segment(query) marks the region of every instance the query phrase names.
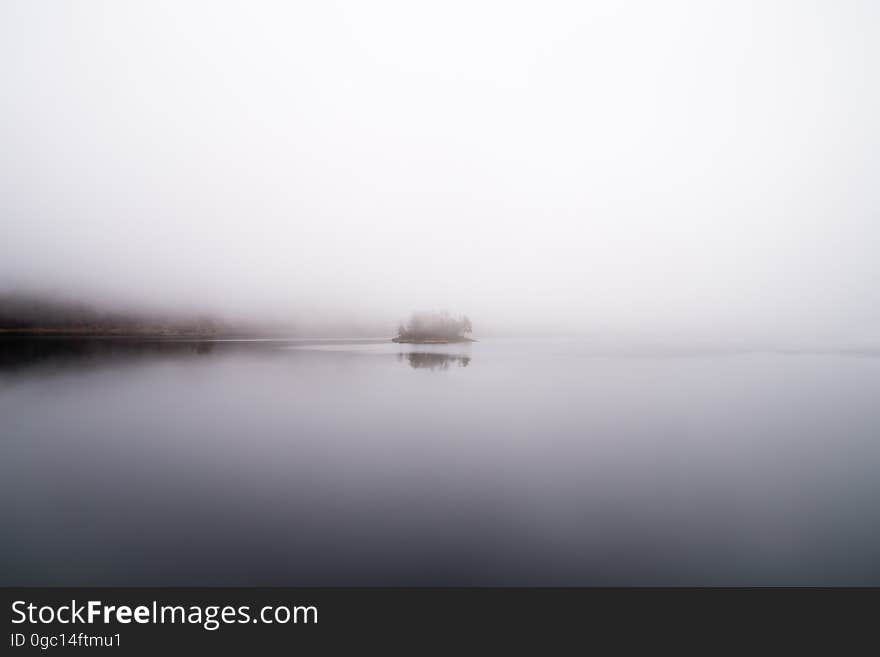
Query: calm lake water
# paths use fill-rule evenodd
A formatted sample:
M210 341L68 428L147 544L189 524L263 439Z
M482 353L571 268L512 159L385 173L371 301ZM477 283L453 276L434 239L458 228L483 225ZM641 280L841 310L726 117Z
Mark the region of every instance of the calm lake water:
M223 585L624 585L880 585L880 356L870 353L601 353L584 340L491 341L449 348L339 341L174 342L7 340L0 342L0 585Z

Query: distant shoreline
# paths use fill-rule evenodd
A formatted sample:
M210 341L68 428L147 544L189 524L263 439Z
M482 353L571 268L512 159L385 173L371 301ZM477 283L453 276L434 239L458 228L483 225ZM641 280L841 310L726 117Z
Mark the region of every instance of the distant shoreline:
M170 329L146 329L108 328L104 329L84 328L0 328L0 336L21 337L67 337L88 338L111 337L146 338L211 338L240 337L244 334L190 331Z
M126 327L116 326L100 327L92 326L83 327L0 327L0 337L37 338L43 337L50 338L90 339L107 338L148 339L181 339L204 340L242 339L258 339L267 337L267 333L244 331L203 330L159 326ZM394 343L405 344L441 345L446 344L468 344L478 341L469 337L431 338L404 338L397 336L389 340Z

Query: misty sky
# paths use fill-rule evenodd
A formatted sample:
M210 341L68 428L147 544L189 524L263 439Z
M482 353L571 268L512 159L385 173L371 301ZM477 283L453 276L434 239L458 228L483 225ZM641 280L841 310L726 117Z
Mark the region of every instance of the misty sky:
M443 309L470 314L477 332L488 327L802 340L880 341L880 257L880 4L873 0L765 1L401 2L59 2L3 0L0 4L0 287L55 290L75 297L241 313L395 323L414 309Z

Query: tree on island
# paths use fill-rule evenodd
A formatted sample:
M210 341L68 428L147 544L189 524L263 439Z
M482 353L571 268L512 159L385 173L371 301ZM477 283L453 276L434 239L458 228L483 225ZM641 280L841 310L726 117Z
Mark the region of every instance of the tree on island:
M398 335L394 340L398 342L433 342L470 341L468 334L472 333L472 322L466 315L455 317L447 313L422 312L420 313L413 313L408 322L399 324Z

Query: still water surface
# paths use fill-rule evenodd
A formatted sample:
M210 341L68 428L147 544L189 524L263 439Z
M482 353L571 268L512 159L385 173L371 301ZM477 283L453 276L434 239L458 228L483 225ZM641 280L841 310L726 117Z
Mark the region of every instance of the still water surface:
M283 585L771 585L880 584L880 357L875 353L603 352L577 340L484 341L473 345L424 347L356 341L167 342L8 340L0 341L0 584Z

